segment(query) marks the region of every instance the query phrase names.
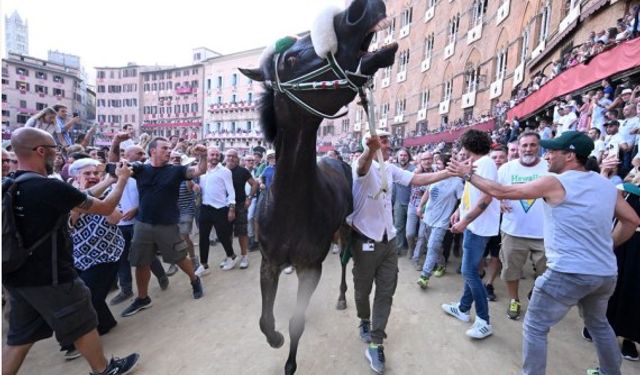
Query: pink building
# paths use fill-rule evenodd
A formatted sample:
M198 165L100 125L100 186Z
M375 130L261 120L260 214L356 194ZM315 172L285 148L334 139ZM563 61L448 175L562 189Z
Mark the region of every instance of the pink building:
M222 149L233 148L245 151L264 143L259 123L259 116L256 106L256 101L262 90L262 84L249 79L239 72L238 67L256 67L263 48L249 50L211 58L204 61L204 106L206 110L204 121L204 136Z
M8 58L2 60L2 117L3 133L8 133L12 130L24 125L31 116L46 107L61 104L66 106L70 112L84 112L85 109L81 102L81 96L79 91L81 86L80 71L44 60L17 54L9 54Z

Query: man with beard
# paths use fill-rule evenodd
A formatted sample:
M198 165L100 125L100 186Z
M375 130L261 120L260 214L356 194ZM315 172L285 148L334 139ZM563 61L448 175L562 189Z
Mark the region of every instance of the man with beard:
M393 200L394 204L393 208L394 214L394 223L397 233L396 242L399 255L403 255L407 252L408 246L406 236L406 226L408 209L411 192L411 186L404 186L399 183L394 183L393 188ZM407 149L402 148L397 153L397 165L400 169L411 172L415 171L415 166L410 162L412 161L411 156Z
M82 192L57 179L45 178L52 173L58 147L50 134L40 129L24 127L13 132L11 141L19 162L16 174L17 191L13 195L14 212L16 229L24 241L24 249L33 247L31 255L12 272L3 269L3 285L7 288L11 305L6 345L2 354L2 373L16 375L34 342L48 338L54 333L61 346L74 345L89 363L93 374L110 374L114 375L128 373L138 361L139 355L135 353L121 359L114 358L107 362L97 331L97 315L91 304L91 294L74 269L71 241L67 225L69 213L72 209L81 213L108 215L114 211L123 192L127 180L131 175L130 169L120 164L116 170L117 182L110 193L102 200L93 198L94 191ZM3 184L3 199L8 187Z
M544 212L542 203L537 199L522 199L520 200L503 200L501 205L503 214L501 226L502 238L502 247L501 256L503 267L501 275L507 286L507 290L510 300L507 316L511 319L516 320L520 317L521 305L518 294L519 281L523 274L523 268L528 258L531 258L537 275L541 275L546 270L546 259L544 253L544 246L542 229ZM530 182L548 174L548 167L547 162L539 157L540 137L538 133L529 132L521 134L518 140L520 157L505 164L498 170L498 182L507 186Z
M623 243L633 235L640 222L639 217L608 180L597 173L586 170L585 166L594 143L586 134L575 131L566 131L558 138L539 142L541 146L548 150L545 157L549 165L549 172L556 174L541 177L531 182L505 186L477 175L469 163L452 161L447 168L451 173L461 176L482 191L499 199L544 199L544 233L547 270L536 281L524 322L522 375L544 374L546 370L548 332L576 305L580 307L585 325L591 334L598 353L601 374L620 375L621 358L615 333L607 321L606 313L608 301L616 286L617 265L613 247ZM614 215L620 223L611 232L611 222ZM589 370L591 374L597 374L596 370Z

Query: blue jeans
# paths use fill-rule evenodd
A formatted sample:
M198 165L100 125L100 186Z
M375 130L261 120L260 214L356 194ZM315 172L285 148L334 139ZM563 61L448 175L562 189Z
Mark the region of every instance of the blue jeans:
M467 229L464 231L463 240L462 272L464 283L464 290L461 298L459 307L462 312L468 312L473 304L475 301L476 315L489 323L489 309L486 291L482 283L478 270L479 265L481 261L488 241L490 237L479 236Z
M420 219L417 215L417 206L410 203L407 208L406 229L405 228L406 233L406 237L409 244L413 244L413 240L417 237L419 225L420 223Z
M397 249L399 250L408 248L406 241L406 227L407 219L408 205L396 202L394 206L394 225L396 229L396 238L395 238Z
M443 251L442 245L447 229L445 228L434 227L430 227L430 233L428 242L427 247L427 255L423 267L421 275L423 276L430 277L433 269L436 264L444 266L445 262L443 255Z
M426 225L423 221L420 221L420 224L418 232L418 237L416 241L415 248L413 251L412 260L413 262L417 263L428 239L430 227Z
M528 307L523 326L524 331L523 340L523 362L522 375L544 375L546 370L547 344L547 336L550 328L559 322L573 306L578 305L583 317L584 323L592 337L598 356L601 375L620 375L621 357L616 336L607 319L606 314L609 298L613 294L616 284L617 276L600 276L563 273L547 269L544 274L536 279L531 300Z
M118 262L118 268L117 273L118 279L118 283L122 293L127 294L132 293L132 281L131 266L128 259L130 250L131 242L133 235L133 224L127 225L118 226L125 240L125 245L124 250ZM151 264L151 272L159 279L166 278L166 272L156 256Z

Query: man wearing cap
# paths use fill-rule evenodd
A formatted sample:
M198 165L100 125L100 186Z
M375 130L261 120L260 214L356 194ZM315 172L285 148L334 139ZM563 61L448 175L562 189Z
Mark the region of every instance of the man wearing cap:
M391 198L391 185L397 182L405 186L414 185L426 185L446 178L450 175L445 171L434 173L414 174L388 162L391 150L390 133L379 131L378 136L365 136L363 143L365 149L353 166L353 185L354 211L346 218L347 222L353 229L354 240L352 250L353 260L354 292L358 318L360 319L360 338L370 344L365 353L372 369L380 374L384 372L385 361L382 343L386 335L385 331L397 283L398 263L398 256L395 243L396 231L393 221ZM381 166L373 159L379 149L382 153L387 184L383 184ZM369 298L374 280L376 286L372 315Z
M605 127L607 134L605 141L605 155L615 152L616 149L623 152L626 152L632 150L622 133L619 132L619 128L620 124L618 120L610 120L605 123ZM619 153L617 156L620 157Z
M559 112L560 116L556 123L556 137L560 136L564 131L574 130L576 125L578 121L578 118L574 112L571 105L566 104L560 108Z
M612 104L610 104L608 108L609 110L614 109L622 108L627 104L632 103L631 99L633 95L633 90L629 88L624 88L621 92L619 96L614 100Z
M568 131L555 139L541 141L541 146L548 150L545 157L549 165L549 172L555 173L525 184L505 186L478 176L469 164L453 161L448 168L449 172L463 177L482 191L499 199L544 199L544 236L547 261L547 271L537 278L524 322L522 375L544 374L546 370L547 336L550 328L558 323L574 305L578 305L581 310L585 326L589 329L598 353L601 374L619 375L621 362L616 336L606 318L607 303L615 288L617 271L616 257L611 249L627 240L640 224L640 219L608 180L594 172L586 171L585 165L594 143L584 132ZM611 223L614 215L620 224L611 232Z

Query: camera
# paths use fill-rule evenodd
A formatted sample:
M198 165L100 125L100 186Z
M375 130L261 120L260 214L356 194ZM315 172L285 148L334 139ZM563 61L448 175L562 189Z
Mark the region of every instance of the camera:
M133 173L132 176L134 176L141 171L141 170L144 166L143 162L137 161L135 162L127 163L128 166L132 168ZM117 163L107 163L105 166L105 172L115 177L116 176L115 171L117 167Z

